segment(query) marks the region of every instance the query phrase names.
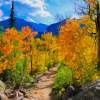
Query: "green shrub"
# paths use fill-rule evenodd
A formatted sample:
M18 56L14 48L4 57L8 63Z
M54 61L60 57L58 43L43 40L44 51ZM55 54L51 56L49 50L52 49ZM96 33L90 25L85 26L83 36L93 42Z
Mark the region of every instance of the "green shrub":
M54 86L53 85L53 90L60 94L63 92L64 92L64 87L70 85L72 82L72 70L67 66L63 64L62 63L58 69L58 71L56 75Z

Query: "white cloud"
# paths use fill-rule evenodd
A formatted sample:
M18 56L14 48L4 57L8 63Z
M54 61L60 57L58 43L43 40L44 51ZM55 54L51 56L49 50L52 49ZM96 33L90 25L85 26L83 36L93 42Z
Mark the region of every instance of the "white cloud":
M25 19L29 22L36 22L36 21L29 17L28 17Z
M73 18L79 19L80 16L76 14L73 14L71 17L71 19L75 19Z
M5 4L8 5L10 4L10 1L5 1Z
M3 14L2 10L0 10L0 16L4 15Z
M2 4L0 1L0 6L1 8Z
M9 5L11 2L11 0L0 0L0 6L5 5Z
M30 16L34 16L47 17L52 16L48 11L44 10L38 10L38 11L30 13L29 14Z
M45 8L45 4L44 0L14 0L19 2L21 2L19 3L25 4L31 7L38 8L43 9L41 8Z
M38 16L45 17L52 16L52 14L48 11L47 10L46 5L44 0L14 0L19 2L21 2L19 3L25 4L33 8L33 9L36 8L38 10L34 11L34 14L33 12L29 13L29 15L34 16Z
M0 21L1 21L5 20L9 18L8 16L2 16L4 17L0 17Z

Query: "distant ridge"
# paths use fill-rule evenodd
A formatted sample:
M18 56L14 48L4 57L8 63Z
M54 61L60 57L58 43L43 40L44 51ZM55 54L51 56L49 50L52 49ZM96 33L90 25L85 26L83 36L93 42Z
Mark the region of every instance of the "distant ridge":
M47 28L47 32L51 32L55 35L59 35L59 31L62 24L63 26L66 22L66 20L63 20L63 21L49 25Z
M33 22L29 22L23 19L17 18L15 18L15 28L20 31L23 26L29 26L32 30L33 31L37 31L38 32L38 36L36 37L38 37L42 36L40 35L47 32L52 32L54 36L55 35L58 35L59 33L60 26L64 23L65 20L61 22L56 23L49 25L39 23L39 24ZM2 31L3 31L8 28L10 27L10 19L6 19L6 20L0 22L0 24L2 27Z

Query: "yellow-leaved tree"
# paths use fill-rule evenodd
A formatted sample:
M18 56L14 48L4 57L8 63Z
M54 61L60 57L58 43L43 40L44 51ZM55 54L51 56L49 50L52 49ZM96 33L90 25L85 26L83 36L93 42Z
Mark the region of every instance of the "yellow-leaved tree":
M83 84L87 82L92 80L92 77L95 72L96 64L96 43L95 36L91 36L89 32L90 30L88 26L87 28L87 23L88 25L93 22L90 21L92 20L87 19L87 21L83 18L79 20L74 19L72 20L68 20L65 25L61 26L59 38L58 38L60 46L60 52L62 53L63 57L64 60L66 64L72 68L73 72L73 76L75 80L81 84ZM95 24L94 26L94 32L95 30ZM93 31L92 28L91 31Z

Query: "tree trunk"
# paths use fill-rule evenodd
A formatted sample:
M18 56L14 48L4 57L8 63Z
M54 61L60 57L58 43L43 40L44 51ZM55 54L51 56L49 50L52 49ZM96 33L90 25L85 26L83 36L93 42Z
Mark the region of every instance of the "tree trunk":
M97 14L96 23L97 35L97 53L98 65L98 70L100 70L100 6L98 1L97 6Z
M30 57L31 66L30 64L31 67L30 74L31 76L33 73L33 58L32 54L33 56L32 50L32 46L30 44L30 54L31 52Z

